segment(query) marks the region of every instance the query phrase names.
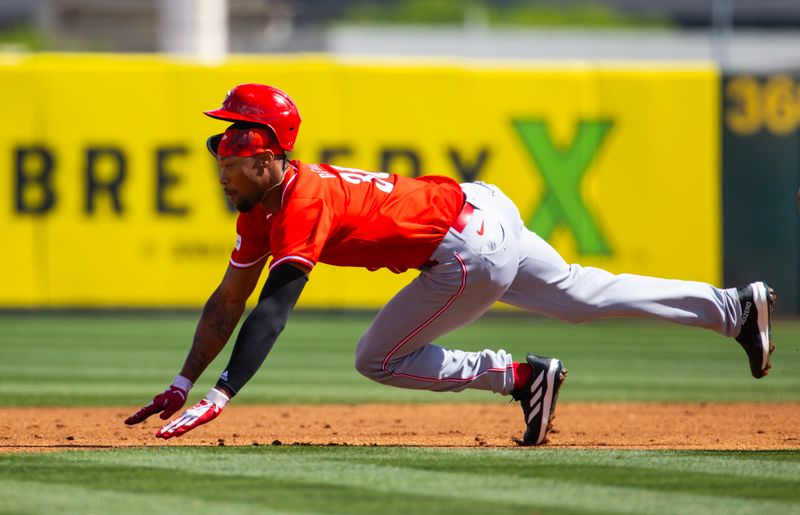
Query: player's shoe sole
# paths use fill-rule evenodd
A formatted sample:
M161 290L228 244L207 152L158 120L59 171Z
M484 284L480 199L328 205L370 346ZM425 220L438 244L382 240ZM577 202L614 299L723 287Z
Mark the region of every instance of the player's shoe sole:
M756 282L737 289L742 312L742 321L740 333L736 338L747 354L752 375L756 378L765 377L771 367L771 355L775 348L772 338L771 325L771 313L777 297L772 289L764 282Z
M552 358L540 357L529 353L526 358L532 369L531 378L525 386L511 392L512 397L520 402L523 412L526 428L520 445L538 445L544 443L548 432L552 427L559 390L566 378L567 372L560 360Z

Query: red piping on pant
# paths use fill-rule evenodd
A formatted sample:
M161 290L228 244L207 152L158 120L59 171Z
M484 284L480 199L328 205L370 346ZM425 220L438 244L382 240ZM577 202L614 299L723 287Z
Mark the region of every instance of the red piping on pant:
M455 300L462 294L466 286L467 274L467 269L463 260L459 254L455 252L455 256L461 266L462 274L461 284L458 291L448 300L446 304L433 315L396 345L391 350L385 357L382 363L382 369L385 374L394 377L403 377L416 380L435 382L468 382L487 372L505 372L508 367L498 368L491 368L473 376L466 378L430 378L401 373L393 373L388 371L387 365L392 356L405 344L431 323L450 307Z

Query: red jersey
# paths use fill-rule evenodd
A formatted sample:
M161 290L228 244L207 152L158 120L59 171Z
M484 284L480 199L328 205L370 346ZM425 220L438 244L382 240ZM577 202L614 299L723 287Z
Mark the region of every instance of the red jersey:
M464 194L456 181L444 176L404 177L395 174L371 172L322 164L306 164L292 160L284 178L281 207L278 213L268 213L259 205L237 217L237 244L231 255L231 266L246 269L272 254L271 268L281 263L293 261L312 268L319 262L340 266L365 267L372 270L384 267L398 273L424 264L442 240L463 206Z

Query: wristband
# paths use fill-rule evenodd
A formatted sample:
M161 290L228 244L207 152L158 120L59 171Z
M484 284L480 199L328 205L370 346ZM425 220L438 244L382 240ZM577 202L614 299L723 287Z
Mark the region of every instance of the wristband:
M183 376L179 374L174 379L171 386L175 387L182 390L187 393L190 391L193 386L193 384L190 380Z
M213 403L220 409L224 408L230 399L229 397L219 390L212 388L205 397L205 399Z

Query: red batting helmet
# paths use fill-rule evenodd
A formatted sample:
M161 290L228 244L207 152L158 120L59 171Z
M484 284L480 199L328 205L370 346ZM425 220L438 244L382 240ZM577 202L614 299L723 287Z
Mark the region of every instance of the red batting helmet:
M292 152L301 121L299 112L294 102L286 93L279 89L271 86L259 84L241 84L236 86L228 92L221 108L203 112L210 117L234 122L243 121L264 125L272 130L281 148Z

